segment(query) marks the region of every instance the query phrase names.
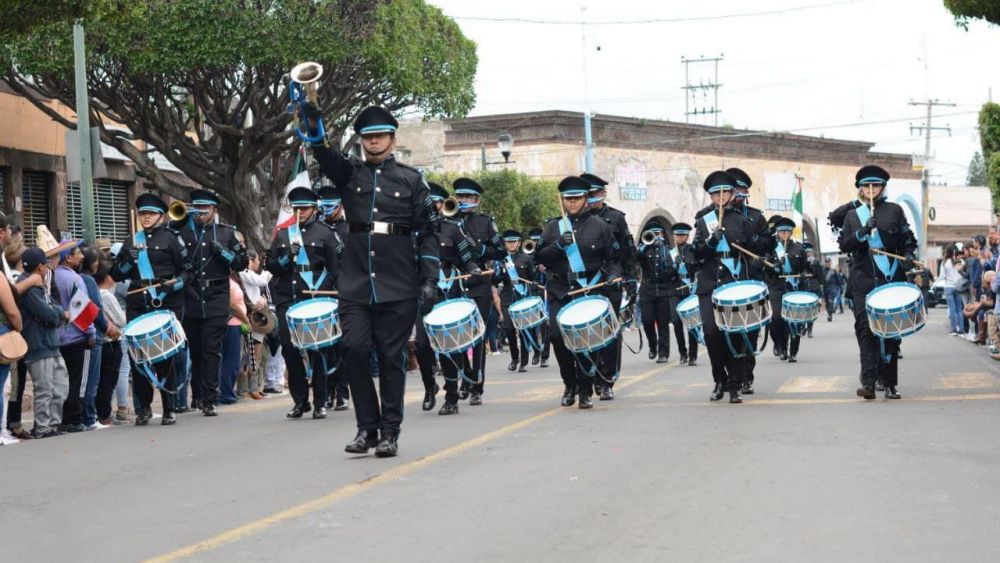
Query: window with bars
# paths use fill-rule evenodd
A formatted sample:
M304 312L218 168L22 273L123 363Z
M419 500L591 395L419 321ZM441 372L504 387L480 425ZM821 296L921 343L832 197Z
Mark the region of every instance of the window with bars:
M96 238L107 238L113 242L120 242L125 240L131 235L129 224L130 218L128 197L129 183L102 179L94 181L94 207ZM74 182L67 185L67 202L68 230L71 237L82 238L84 234L81 191L78 183Z
M0 167L0 206L6 201L6 170Z
M34 172L24 171L22 183L22 228L26 245L34 245L36 241L36 229L38 225L49 225L49 194L50 174L42 172Z

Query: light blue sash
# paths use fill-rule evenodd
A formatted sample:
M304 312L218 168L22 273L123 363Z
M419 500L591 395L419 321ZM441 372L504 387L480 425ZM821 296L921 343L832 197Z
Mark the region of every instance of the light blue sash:
M872 258L875 264L882 273L886 279L892 279L898 268L899 262L885 255L872 253ZM884 245L882 241L877 228L871 232L868 239L869 247L876 249L884 249ZM867 205L862 205L856 208L856 212L863 228L871 216L871 210Z

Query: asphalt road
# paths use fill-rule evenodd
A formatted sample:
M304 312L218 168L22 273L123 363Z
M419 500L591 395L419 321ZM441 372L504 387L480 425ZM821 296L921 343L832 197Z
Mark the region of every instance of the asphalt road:
M399 458L346 456L342 448L354 435L354 412L334 413L326 421L284 419L288 396L226 407L218 419L184 414L175 427L123 427L20 444L0 449L0 542L3 561L230 561L342 559L353 561L895 561L996 561L1000 519L1000 457L997 434L1000 423L1000 366L971 344L945 334L939 308L926 329L904 341L900 391L904 400L864 402L854 396L859 365L849 315L817 323L814 338L804 340L798 364L781 363L768 351L758 359L756 393L742 405L708 403L711 379L704 350L697 367L662 366L628 353L615 402L598 402L590 412L557 406L562 387L555 366L514 375L505 371L506 357L491 357L483 407L461 406L461 415L446 418L420 411L420 377L411 376Z

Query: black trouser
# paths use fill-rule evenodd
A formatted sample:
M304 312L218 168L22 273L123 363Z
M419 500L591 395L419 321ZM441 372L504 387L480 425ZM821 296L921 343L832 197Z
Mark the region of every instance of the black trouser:
M772 310L772 315L770 328L770 332L774 347L779 353L787 353L788 349L788 345L789 329L788 325L781 315L781 308L783 296L783 292L779 291L769 290L769 297Z
M595 385L601 387L605 386L612 387L620 372L621 355L623 339L622 332L619 331L614 343L603 349L599 353L600 373L606 377L601 379L600 374L594 381ZM611 288L606 288L602 293L610 300L615 316L618 317L623 293L620 287L615 287Z
M540 353L541 358L547 361L550 357L551 345L550 338L551 340L551 326L549 322L545 322L540 325L539 329L540 339L539 344L542 349Z
M668 358L670 354L670 328L672 313L671 298L662 293L658 295L640 294L639 303L642 325L651 349L657 350L660 356ZM680 335L678 349L684 350L683 336Z
M671 320L678 345L678 350L681 356L693 360L697 360L699 343L695 332L687 329L684 325L678 313L678 306L681 300L688 296L674 296L670 298ZM687 340L687 345L685 345L685 335Z
M66 425L77 425L83 423L83 402L81 396L81 388L84 371L89 369L86 352L86 341L59 347L60 351L67 369L69 380L69 385L66 398L64 402L62 423Z
M18 381L17 389L12 389L12 394L9 398L7 405L7 429L12 430L21 426L22 403L25 389L27 374L27 370L26 361L17 361Z
M163 387L160 391L160 395L164 414L174 411L175 401L175 394L177 389L175 364L174 357L154 364L152 368L155 375ZM145 372L132 361L132 373L134 396L138 401L137 414L140 408L151 413L151 407L154 387Z
M874 388L877 380L881 380L885 386L896 386L898 382L898 373L897 368L900 340L892 339L884 341L885 354L889 356L889 362L883 360L880 339L871 332L866 312L864 307L856 307L854 311L855 321L855 331L860 354L861 371L860 378L863 387ZM868 293L862 296L855 296L856 302L864 303Z
M437 361L437 356L430 344L429 338L423 323L423 316L418 316L416 323L415 348L415 352L418 366L425 391L433 391L435 383L434 368Z
M824 302L828 319L831 319L835 311L836 305L836 294L825 293L824 298ZM841 307L841 312L843 312Z
M326 350L314 351L302 351L295 347L291 341L286 315L289 308L292 304L288 303L277 308L276 314L279 321L279 337L281 345L281 351L286 367L288 376L287 381L289 391L295 404L302 405L309 405L309 391L312 387L314 404L318 408L325 404L327 397L327 369L330 368L325 360ZM311 371L311 379L307 375L305 361L308 361Z
M339 341L337 344L327 347L322 351L326 356L326 365L328 369L335 370L327 378L327 387L326 400L333 398L338 398L349 399L350 395L349 384L344 369Z
M98 420L105 420L111 417L112 408L111 403L114 392L118 382L120 367L123 353L120 340L102 343L101 361L99 370L100 376L98 384L95 402L97 416Z
M741 335L731 335L730 339L736 352L745 356L738 358L734 357L726 343L725 337L716 324L711 295L707 294L698 294L699 308L702 321L705 343L708 351L712 369L713 380L731 392L737 392L741 386L747 361L747 354L752 354L753 350L747 350Z
M473 381L477 381L479 383L470 384L470 392L482 395L484 391L485 377L485 370L486 344L485 338L473 347L473 356L471 365L466 361L466 376ZM481 297L477 296L472 298L475 302L480 314L485 322L490 311L493 306L492 296ZM516 346L516 338L513 342L509 344L512 347Z
M556 318L562 307L570 302L573 298L567 297L562 300L558 300L551 296L548 303L549 311L550 341L558 364L561 376L566 386L576 391L581 396L593 396L594 376L587 375L587 371L595 366L585 358L578 356L567 348L557 322ZM582 363L585 368L580 368Z
M413 299L384 303L364 304L341 299L340 304L340 315L343 328L342 351L355 407L358 430L377 431L398 435L403 417L403 404L405 388L407 342L417 315L417 300ZM377 353L379 367L378 392L370 372L372 349Z
M222 354L222 342L227 330L227 318L219 317L201 319L192 317L188 315L183 324L188 341L191 364L191 386L192 397L204 406L210 404L214 405L218 402L220 382L220 365ZM284 317L282 313L278 318L283 321Z
M508 343L511 361L519 364L524 367L529 362L531 348L527 341L526 337L519 331L515 327L510 316L509 308L513 301L501 300L501 308L503 313L502 322L502 328Z

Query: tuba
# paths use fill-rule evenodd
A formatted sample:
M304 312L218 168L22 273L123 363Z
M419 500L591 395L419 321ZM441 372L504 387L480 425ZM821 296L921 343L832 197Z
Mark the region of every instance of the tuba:
M309 135L308 119L305 115L302 107L306 101L317 104L317 81L323 76L323 67L317 62L304 62L293 67L289 73L289 96L290 102L287 111L295 116L296 123L295 132L301 141L311 143L320 142L325 139L325 129L322 118L318 119L316 127L317 131L315 135Z
M522 250L524 253L529 255L535 253L537 245L533 240L529 239L522 242Z
M651 230L647 230L642 233L640 239L642 243L648 246L653 244L657 241L658 237Z
M453 197L448 197L443 201L441 211L442 216L449 218L454 216L458 214L459 210L459 203L457 199Z

